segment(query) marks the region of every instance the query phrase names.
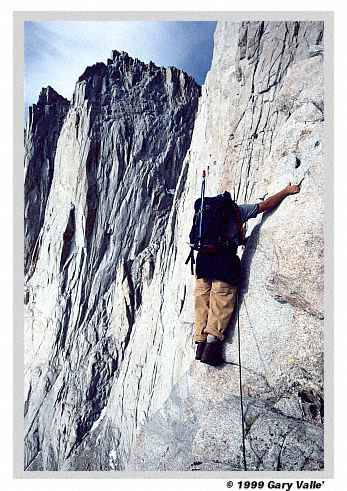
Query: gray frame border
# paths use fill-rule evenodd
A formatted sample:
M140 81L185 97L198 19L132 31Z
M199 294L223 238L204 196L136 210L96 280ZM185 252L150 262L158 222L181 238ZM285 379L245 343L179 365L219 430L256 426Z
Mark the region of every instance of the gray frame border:
M334 411L333 361L334 335L333 296L334 278L333 274L334 262L333 254L334 210L333 192L334 172L333 164L328 169L328 163L333 162L334 115L333 108L333 71L334 67L333 50L333 41L334 13L330 11L257 11L252 12L214 11L207 12L159 11L131 11L127 12L107 11L76 11L72 12L54 11L14 11L13 16L13 78L14 82L13 117L13 207L14 215L13 232L14 250L13 273L13 408L13 477L22 479L31 478L123 478L139 479L147 478L222 479L251 478L264 479L298 479L322 479L334 477L334 461L333 457L334 427L333 423ZM324 442L325 466L323 471L250 471L246 472L212 471L193 473L189 471L169 472L160 471L156 472L146 471L141 472L109 471L23 471L24 441L24 420L23 416L24 396L24 347L23 324L24 318L23 295L24 275L23 271L24 243L24 202L22 166L24 159L23 137L24 129L24 21L61 21L150 21L204 21L279 20L298 20L307 21L320 20L325 22L325 46L324 81L326 114L325 125L326 148L325 153L325 221L324 228L325 250L324 300L325 308L324 365L325 417Z

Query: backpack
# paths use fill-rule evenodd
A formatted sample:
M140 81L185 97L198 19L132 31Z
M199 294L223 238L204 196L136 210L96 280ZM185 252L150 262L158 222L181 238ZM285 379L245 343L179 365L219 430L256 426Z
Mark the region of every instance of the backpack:
M201 207L201 198L197 199L194 204L194 213L193 222L189 236L191 250L189 256L187 257L186 264L191 260L191 270L193 275L194 254L194 250L200 251L207 254L214 254L223 249L229 249L236 254L238 244L233 241L232 237L228 237L227 230L230 220L234 219L237 224L239 232L239 243L243 243L242 223L239 209L236 203L233 201L229 192L224 193L214 197L203 197L203 207Z

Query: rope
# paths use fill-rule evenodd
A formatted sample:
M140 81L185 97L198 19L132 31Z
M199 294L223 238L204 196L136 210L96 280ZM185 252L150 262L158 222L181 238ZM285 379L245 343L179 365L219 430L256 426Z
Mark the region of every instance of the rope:
M240 333L239 316L239 293L238 291L236 296L237 310L237 318L238 340L238 348L239 370L239 375L240 397L241 412L242 434L243 457L244 466L244 470L247 471L246 457L245 446L245 425L244 418L243 403L242 380L241 357Z

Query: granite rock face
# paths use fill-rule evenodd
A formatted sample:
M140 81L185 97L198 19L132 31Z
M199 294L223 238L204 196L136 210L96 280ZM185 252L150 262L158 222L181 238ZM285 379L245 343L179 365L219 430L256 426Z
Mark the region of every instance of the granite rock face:
M128 468L132 470L193 471L238 471L244 469L242 443L240 399L233 383L238 379L238 367L227 365L219 368L192 367L173 388L169 398L144 427L143 431L139 433ZM305 469L320 470L322 465L323 443L323 435L320 423L305 416L299 399L292 395L281 399L273 398L264 398L254 394L243 398L243 406L245 425L245 450L247 470L277 470L296 471Z
M25 137L35 147L42 147L55 166L49 187L41 163L41 154L32 152L28 156L31 177L41 172L46 204L45 210L34 206L38 198L31 190L30 178L25 181L29 217L28 224L29 249L36 229L30 224L41 225L35 257L31 259L25 287L25 397L26 433L25 468L58 470L73 453L100 415L108 400L113 383L117 380L129 342L136 313L142 302L142 286L150 282L158 248L164 231L183 161L190 144L200 88L191 77L175 68L161 68L132 59L126 53L114 51L112 59L87 68L76 84L74 95L63 122L56 117L55 133L46 124L45 118L54 123L49 106L41 120L42 126L47 132L40 141L36 136L36 127L30 122ZM56 148L50 145L52 135L57 134ZM41 95L37 107L41 107Z
M207 196L229 189L239 203L254 203L282 189L288 182L302 182L300 194L288 197L276 210L249 222L247 247L243 251L240 320L247 468L254 470L319 470L324 466L323 449L324 396L323 391L323 210L324 95L323 90L323 22L221 22L216 27L213 60L197 106L199 89L191 79L177 69L162 69L142 63L116 52L108 64L89 67L79 80L60 133L54 163L54 175L46 207L38 258L26 284L26 466L27 470L243 470L238 365L238 338L234 319L229 329L224 351L226 364L217 369L194 361L193 328L193 278L185 262L194 201L199 194L202 169L208 169Z
M25 273L30 274L29 268L36 262L39 246L39 235L43 224L46 205L53 177L54 163L57 142L63 122L69 107L69 101L56 93L52 87L48 86L41 91L38 102L29 108L29 115L25 133L25 179L24 190L25 206L24 223L25 227L24 258Z
M323 152L324 146L323 23L246 22L242 23L219 23L215 33L215 45L212 66L203 87L190 150L186 160L187 170L186 185L169 218L176 224L167 230L167 243L175 244L169 270L161 281L165 284L164 303L160 311L166 355L162 356L160 381L164 379L162 364L172 373L173 388L169 397L137 433L127 468L133 470L243 470L241 419L239 389L238 336L234 318L227 335L224 350L225 365L219 368L209 367L193 360L193 345L190 360L184 356L193 326L193 283L189 270L184 264L186 246L194 200L198 196L202 170L208 168L207 195L229 190L239 203L256 203L280 190L289 183L302 183L300 194L288 197L273 213L248 221L248 244L242 254L242 284L240 294L240 333L246 440L246 463L249 470L318 470L324 467L323 436L324 406L323 383L323 259L324 247L323 224ZM155 306L142 309L141 323L148 323ZM166 339L168 331L179 348L170 358L172 340ZM178 358L183 374L180 378L174 361ZM152 285L160 284L160 270ZM171 305L176 297L176 307Z

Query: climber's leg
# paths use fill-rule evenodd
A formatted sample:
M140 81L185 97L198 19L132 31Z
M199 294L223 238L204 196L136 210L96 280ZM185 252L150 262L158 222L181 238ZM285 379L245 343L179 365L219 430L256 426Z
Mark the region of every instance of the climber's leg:
M207 324L205 331L205 333L215 336L220 340L224 340L224 332L228 326L235 306L237 287L231 285L225 282L213 279L210 297L210 305Z
M205 329L207 322L210 303L211 280L203 278L196 278L195 285L195 331L194 342L202 342L206 341L207 333L205 333Z

